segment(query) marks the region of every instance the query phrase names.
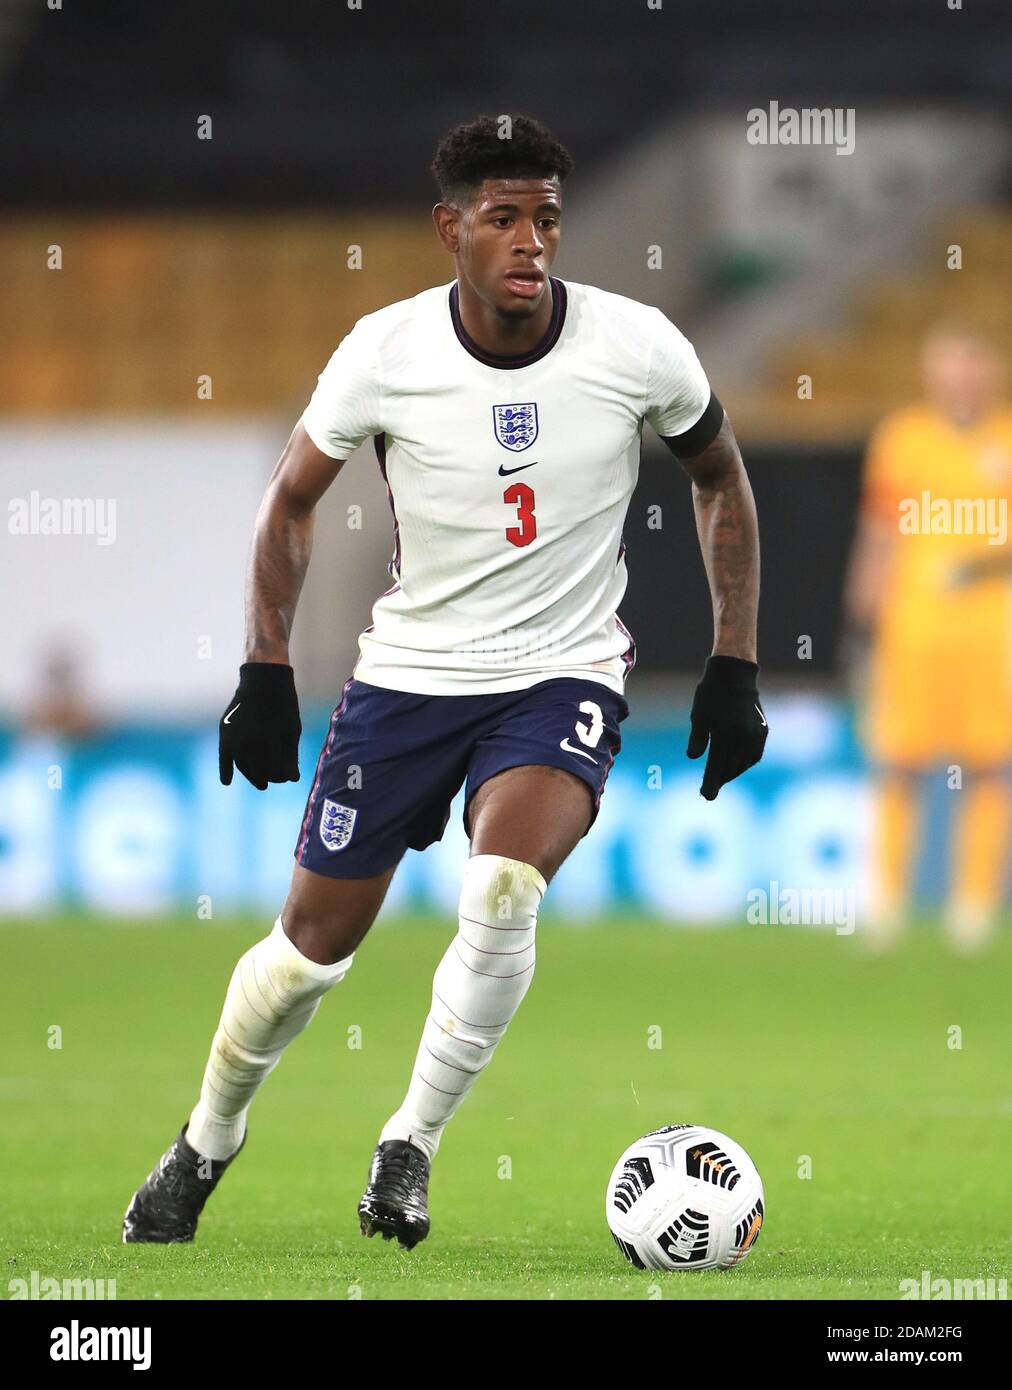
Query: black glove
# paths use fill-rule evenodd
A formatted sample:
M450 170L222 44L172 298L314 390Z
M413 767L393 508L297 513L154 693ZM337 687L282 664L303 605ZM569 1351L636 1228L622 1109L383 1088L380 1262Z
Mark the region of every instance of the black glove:
M274 663L252 662L241 665L239 685L222 718L219 728L219 775L223 785L231 785L234 765L257 789L266 790L268 782L299 781L298 746L302 728L292 666Z
M756 663L729 656L718 655L708 657L702 678L696 689L691 712L691 730L686 755L693 759L700 757L709 745L709 751L700 794L707 800L714 800L722 786L761 760L768 732L767 722L759 701L756 680L759 668Z

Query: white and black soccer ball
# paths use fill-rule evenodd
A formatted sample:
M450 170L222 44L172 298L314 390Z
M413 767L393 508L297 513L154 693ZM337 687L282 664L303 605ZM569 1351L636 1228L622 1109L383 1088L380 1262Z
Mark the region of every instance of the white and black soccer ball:
M629 1147L618 1160L609 1181L606 1200L608 1226L621 1252L637 1268L676 1270L729 1269L742 1261L757 1240L764 1216L763 1184L755 1164L742 1147L718 1131L699 1126L676 1123L651 1132Z

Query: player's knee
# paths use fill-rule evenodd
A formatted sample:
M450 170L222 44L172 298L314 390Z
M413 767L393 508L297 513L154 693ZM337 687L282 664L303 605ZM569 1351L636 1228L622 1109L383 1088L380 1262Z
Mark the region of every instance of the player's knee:
M489 927L533 928L547 884L537 868L522 861L492 854L480 854L470 857L466 864L460 898L460 915Z
M311 962L331 965L351 957L363 934L354 923L348 922L341 916L323 912L318 906L300 903L297 898L290 897L283 907L278 920L283 923L284 934L295 949Z
M270 948L269 968L272 980L281 998L297 1001L317 997L342 979L351 967L354 957L354 951L342 953L340 944L325 934L315 932L312 924L302 921L299 939L293 936L287 912L283 917L279 916L268 940ZM307 945L313 953L307 953Z

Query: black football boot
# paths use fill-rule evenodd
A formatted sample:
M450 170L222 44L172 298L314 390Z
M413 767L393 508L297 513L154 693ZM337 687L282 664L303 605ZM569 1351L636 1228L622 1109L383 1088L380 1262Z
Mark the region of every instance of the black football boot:
M185 1125L141 1188L134 1194L124 1218L123 1243L185 1243L193 1240L203 1207L225 1171L246 1143L246 1134L237 1152L224 1161L204 1159L186 1142Z
M358 1207L361 1232L370 1238L379 1231L387 1241L395 1235L402 1247L410 1250L427 1236L430 1226L427 1205L427 1194L430 1166L427 1156L410 1142L401 1140L389 1140L379 1144L374 1152L367 1187Z

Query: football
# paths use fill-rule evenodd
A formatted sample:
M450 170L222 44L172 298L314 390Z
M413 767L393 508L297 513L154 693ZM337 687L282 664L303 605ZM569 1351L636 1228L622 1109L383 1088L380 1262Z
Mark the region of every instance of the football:
M756 1242L764 1216L763 1182L755 1165L742 1146L716 1130L688 1124L673 1124L648 1133L622 1153L611 1175L606 1196L606 1217L615 1242L625 1257L637 1268L672 1270L729 1269L742 1261Z

